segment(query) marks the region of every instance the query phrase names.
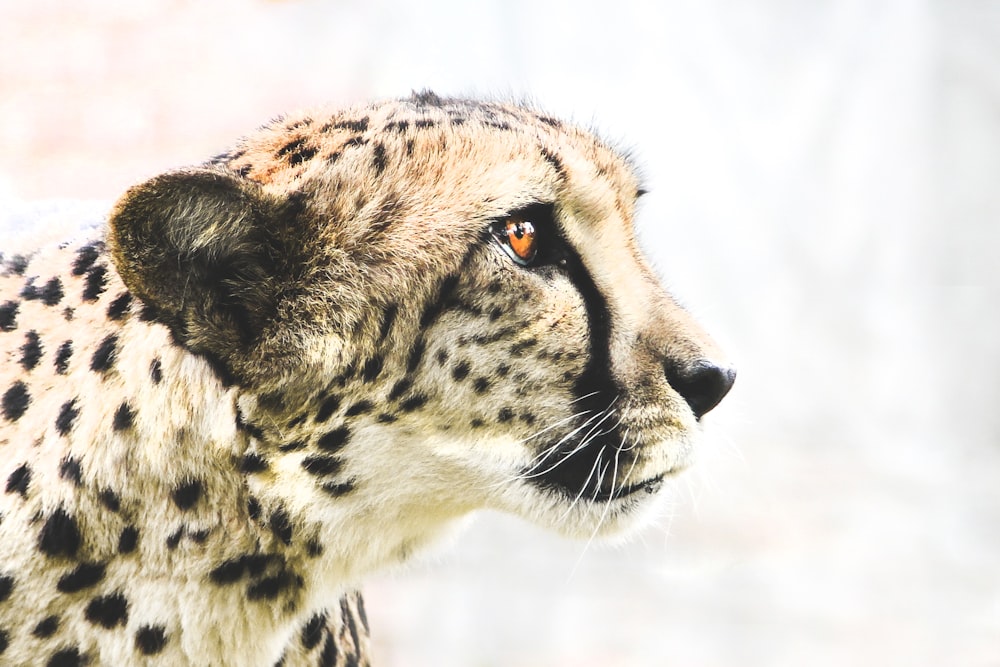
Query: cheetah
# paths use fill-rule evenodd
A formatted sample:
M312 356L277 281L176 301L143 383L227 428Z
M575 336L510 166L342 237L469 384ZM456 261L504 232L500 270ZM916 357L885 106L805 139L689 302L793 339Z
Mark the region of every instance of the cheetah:
M0 660L9 665L369 665L368 625L358 588L368 574L402 563L478 509L498 509L576 538L622 533L648 517L665 482L688 465L705 415L728 393L736 374L713 342L662 287L638 247L631 227L642 188L629 159L584 129L519 104L444 98L423 92L405 99L291 115L271 122L204 164L159 175L126 191L99 226L74 238L13 253L5 240L0 279Z

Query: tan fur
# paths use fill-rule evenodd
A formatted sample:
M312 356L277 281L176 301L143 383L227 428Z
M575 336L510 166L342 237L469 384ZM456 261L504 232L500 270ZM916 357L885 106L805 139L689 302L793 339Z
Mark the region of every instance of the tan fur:
M0 389L7 401L0 431L6 492L0 498L0 628L5 662L42 665L61 650L96 664L260 665L335 664L367 662L367 634L360 600L349 593L369 572L397 564L473 510L489 507L515 513L575 537L624 531L647 515L662 481L688 465L700 414L715 405L733 380L710 341L666 294L638 250L631 230L638 183L627 160L588 133L522 107L422 96L338 112L314 111L275 121L204 166L165 174L131 189L116 204L100 237L37 250L25 263L5 252L0 304L16 303L16 312L0 335ZM552 217L539 225L553 260L530 268L517 265L490 234L491 224L524 209ZM59 278L61 298L30 291ZM689 381L722 383L714 391L677 388ZM58 349L71 340L73 355L59 368ZM700 363L719 372L694 377Z

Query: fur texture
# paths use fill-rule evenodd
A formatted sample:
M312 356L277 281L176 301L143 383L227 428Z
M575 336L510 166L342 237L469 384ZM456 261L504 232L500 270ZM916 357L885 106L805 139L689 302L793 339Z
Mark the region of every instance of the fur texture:
M722 399L734 377L709 339L661 287L635 244L631 226L639 185L628 161L589 133L523 107L424 95L344 111L304 113L273 122L200 167L165 174L128 190L93 237L4 256L0 281L0 473L6 489L0 497L0 660L17 664L324 665L367 663L367 626L360 597L351 592L367 573L397 564L473 510L487 507L514 513L574 537L623 531L647 514L663 481L687 465L702 415ZM512 253L504 222L531 221L537 253L527 266Z

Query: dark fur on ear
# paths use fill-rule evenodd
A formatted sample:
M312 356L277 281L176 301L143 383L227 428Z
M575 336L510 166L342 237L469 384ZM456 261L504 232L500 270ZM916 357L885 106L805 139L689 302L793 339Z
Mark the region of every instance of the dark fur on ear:
M294 202L269 195L257 184L226 170L208 168L177 171L161 175L128 190L116 204L110 216L109 244L114 262L128 289L151 310L155 319L169 326L176 340L191 351L204 355L239 380L238 368L276 313L279 286L292 270L287 224L296 214Z

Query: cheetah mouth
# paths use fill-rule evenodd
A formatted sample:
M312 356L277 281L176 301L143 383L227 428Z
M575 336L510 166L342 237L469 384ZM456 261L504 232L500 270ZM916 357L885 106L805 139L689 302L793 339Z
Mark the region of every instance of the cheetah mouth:
M610 502L624 499L632 496L644 491L650 495L655 495L662 488L665 477L664 473L638 482L600 491L589 499L595 503Z

